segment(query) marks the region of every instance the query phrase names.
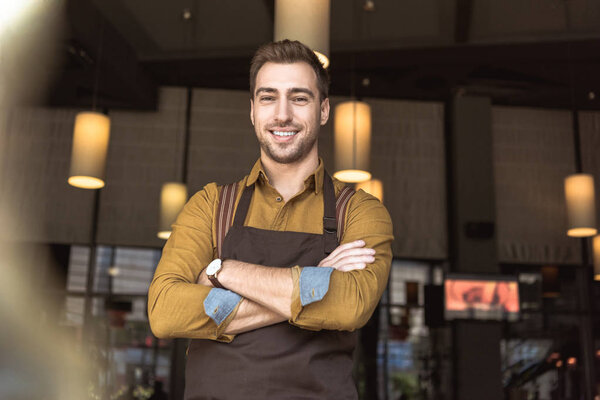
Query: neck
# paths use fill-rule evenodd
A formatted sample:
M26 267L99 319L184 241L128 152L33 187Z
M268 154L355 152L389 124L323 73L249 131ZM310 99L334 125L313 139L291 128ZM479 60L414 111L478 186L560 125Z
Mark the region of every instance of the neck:
M286 164L279 163L269 158L261 151L261 161L262 165L271 185L280 193L286 202L299 192L304 189L304 181L310 175L315 172L319 163L316 145L313 150L304 158L294 163Z

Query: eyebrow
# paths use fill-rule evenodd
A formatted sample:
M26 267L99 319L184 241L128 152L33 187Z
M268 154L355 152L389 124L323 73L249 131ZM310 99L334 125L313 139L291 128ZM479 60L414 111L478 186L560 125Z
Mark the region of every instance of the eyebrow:
M309 89L305 88L292 88L287 90L287 92L292 94L301 93L302 93L306 94L314 100L315 96L313 92ZM278 91L274 88L268 87L261 87L257 89L256 88L255 96L257 96L262 92L269 93L273 93Z

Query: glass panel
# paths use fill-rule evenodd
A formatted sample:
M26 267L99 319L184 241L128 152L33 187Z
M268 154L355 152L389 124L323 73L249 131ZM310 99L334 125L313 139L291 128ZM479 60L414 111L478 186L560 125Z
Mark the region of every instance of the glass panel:
M69 270L67 280L67 294L64 304L64 311L61 317L61 325L74 327L89 353L89 358L97 368L96 378L89 386L90 396L98 398L148 398L155 392L168 392L169 385L172 344L171 340L159 340L153 336L149 326L146 310L148 288L161 254L161 250L100 246L96 247L96 260L89 337L83 338L83 331L86 282L90 249L86 246L72 246L70 251Z
M390 299L391 305L406 305L406 281L419 282L419 304L423 304L423 285L429 283L429 271L430 267L428 263L417 262L409 261L393 260L392 265L390 281Z
M161 250L147 249L121 248L116 249L112 273L113 279L112 285L113 293L118 294L146 294L161 254Z
M89 247L83 246L71 246L67 283L67 290L70 292L85 292L86 288L86 277L89 257L90 251Z
M430 272L433 267L433 276L436 277L436 271L442 271L439 267L424 262L393 260L389 286L389 294L390 304L382 303L380 322L380 338L378 346L378 361L380 390L380 398L397 399L426 399L430 390L430 372L431 364L429 331L424 322L424 285L429 283ZM418 294L417 301L407 307L407 282L418 282Z

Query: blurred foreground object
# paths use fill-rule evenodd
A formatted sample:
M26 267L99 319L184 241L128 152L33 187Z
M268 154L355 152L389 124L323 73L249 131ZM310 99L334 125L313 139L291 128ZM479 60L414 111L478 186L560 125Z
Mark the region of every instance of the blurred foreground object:
M87 398L88 364L70 333L62 330L55 321L47 320L47 312L53 302L41 294L50 284L42 277L43 265L27 269L26 262L31 253L28 245L10 242L16 226L24 222L13 219L15 208L23 206L20 201L0 201L0 264L2 268L0 314L0 355L0 398L4 400L35 399L79 400ZM25 104L35 104L44 98L46 84L53 66L57 61L56 57L61 29L63 2L56 0L0 0L0 100L0 149L9 138L5 130L7 116L12 108ZM41 227L27 226L32 231ZM19 175L7 179L20 180ZM0 165L4 165L4 160L0 158Z

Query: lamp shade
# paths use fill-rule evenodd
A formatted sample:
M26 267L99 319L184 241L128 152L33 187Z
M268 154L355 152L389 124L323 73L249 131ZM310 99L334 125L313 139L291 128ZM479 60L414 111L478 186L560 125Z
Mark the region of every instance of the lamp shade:
M162 239L168 239L171 234L171 226L175 221L177 217L183 208L187 200L187 188L185 184L177 182L168 182L162 185L160 200L160 206L159 229L157 236Z
M574 174L565 178L565 194L567 207L568 221L568 228L567 235L574 237L588 237L597 234L596 223L594 181L592 174Z
M293 40L297 40L305 44L313 50L325 68L329 67L329 41L330 13L330 0L275 0L274 35L274 40L278 41L286 39Z
M383 185L381 181L377 179L372 179L367 181L356 183L356 190L361 189L377 198L383 203Z
M598 236L594 236L593 241L592 248L593 246L593 253L594 273L594 279L596 280L600 280L600 235L596 235Z
M341 181L353 183L367 181L372 177L369 171L371 131L371 110L369 104L359 101L349 101L338 104L335 108L334 126L335 160L335 170L334 177Z
M76 115L74 128L72 153L70 171L70 175L68 179L68 183L76 187L88 189L98 189L104 186L104 179L107 153L110 134L110 121L109 117L103 114L95 112L81 112Z

